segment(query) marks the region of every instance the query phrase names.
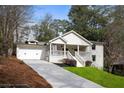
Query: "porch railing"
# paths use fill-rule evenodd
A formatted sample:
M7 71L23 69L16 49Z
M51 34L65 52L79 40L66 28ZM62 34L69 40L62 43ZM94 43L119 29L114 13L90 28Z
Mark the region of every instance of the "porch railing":
M70 59L75 60L75 59L72 54L68 51L67 51L66 55L67 53L67 58Z
M51 55L54 56L64 56L64 51L58 50L56 51L51 51Z
M79 54L82 58L83 56L83 58L85 61L90 60L91 60L91 52L79 52Z
M75 56L82 65L85 66L85 60L82 58L84 57L82 57L76 52L75 51Z

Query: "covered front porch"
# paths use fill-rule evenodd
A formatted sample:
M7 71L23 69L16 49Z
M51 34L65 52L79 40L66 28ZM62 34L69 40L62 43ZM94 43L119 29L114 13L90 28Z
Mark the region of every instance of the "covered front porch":
M50 46L50 56L61 56L66 57L67 51L69 51L74 57L75 53L76 51L79 55L80 54L84 53L88 51L88 46L78 45L71 45L61 44L57 44L51 43Z
M90 54L89 47L88 46L78 45L73 45L63 44L59 44L51 43L49 49L50 49L49 54L49 62L58 63L62 63L63 61L62 60L66 58L71 59L77 60L76 59L81 61L85 61L90 59Z

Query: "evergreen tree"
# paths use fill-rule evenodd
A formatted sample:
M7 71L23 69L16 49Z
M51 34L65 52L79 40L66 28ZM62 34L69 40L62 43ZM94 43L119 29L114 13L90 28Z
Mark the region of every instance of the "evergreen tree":
M99 6L81 6L83 5L79 6L80 5L76 6L72 6L70 10L69 15L68 14L70 21L71 19L72 25L73 30L74 30L86 38L90 40L98 41L102 41L104 39L98 36L100 35L101 37L103 33L103 28L105 27L108 22L108 17L105 16L105 7L104 9Z

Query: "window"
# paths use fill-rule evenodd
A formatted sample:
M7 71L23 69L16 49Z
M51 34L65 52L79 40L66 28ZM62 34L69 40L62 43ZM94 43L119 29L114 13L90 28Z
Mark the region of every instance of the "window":
M92 46L92 50L95 50L96 49L96 45L94 43Z
M30 41L30 43L35 43L35 41Z
M25 44L28 44L28 41L25 41Z
M68 51L68 48L66 48L66 51Z
M77 51L77 49L74 49L74 51Z
M96 55L92 55L92 61L96 61Z

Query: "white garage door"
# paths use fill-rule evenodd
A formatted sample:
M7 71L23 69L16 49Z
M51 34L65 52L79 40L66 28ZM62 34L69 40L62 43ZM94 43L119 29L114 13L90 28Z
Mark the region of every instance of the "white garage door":
M42 49L19 49L17 52L17 58L20 59L41 59L42 57Z

